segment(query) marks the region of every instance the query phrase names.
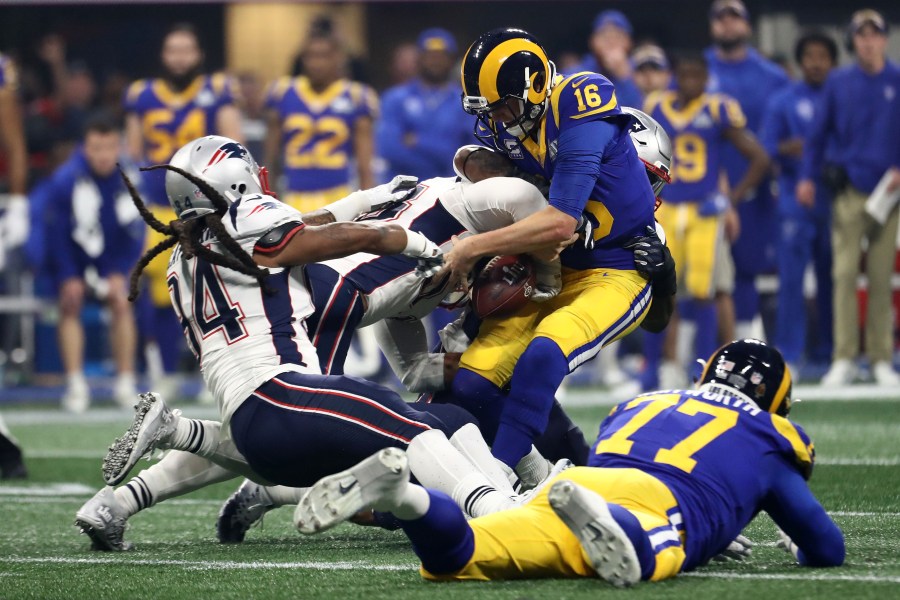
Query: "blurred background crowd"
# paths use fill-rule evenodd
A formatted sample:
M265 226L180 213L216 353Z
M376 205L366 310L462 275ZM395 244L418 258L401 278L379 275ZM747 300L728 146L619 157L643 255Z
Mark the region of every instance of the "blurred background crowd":
M627 392L687 384L696 356L707 356L720 342L747 335L775 342L800 379L836 386L867 380L886 386L900 385L895 369L897 291L897 208L866 205L883 178L887 198L900 184L900 58L900 36L892 36L889 22L900 20L897 3L708 0L607 2L549 1L279 3L79 5L7 5L0 13L0 402L62 400L63 408L80 413L95 399L131 405L135 390L152 387L183 395L204 395L168 297L164 255L154 260L147 288L134 306L126 300L129 272L144 248L156 243L129 199L116 165L120 164L162 221L172 219L159 172L139 172L138 167L166 162L183 143L214 132L242 141L266 168L279 198L305 212L401 173L426 178L452 175L450 160L457 147L473 142L474 120L460 106L459 61L472 40L491 27L519 26L539 37L561 73L594 70L614 81L619 104L642 108L663 124L673 141L673 177L659 213L678 263L680 284L678 320L664 335L634 335L601 354L595 368L579 370L572 384L600 384ZM348 373L389 379L373 341L363 332L348 362Z

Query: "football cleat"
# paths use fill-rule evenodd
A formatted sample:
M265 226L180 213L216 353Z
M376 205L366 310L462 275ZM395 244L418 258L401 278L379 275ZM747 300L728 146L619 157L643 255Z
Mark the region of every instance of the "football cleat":
M617 587L626 587L637 583L641 576L641 568L634 546L620 525L614 520L604 499L595 493L568 480L560 480L552 485L548 494L549 504L556 514L578 539L592 566L599 577Z
M298 504L294 514L294 524L301 533L308 534L320 533L349 519L365 508L372 507L382 509L400 494L409 481L408 459L404 451L396 448L385 448L349 469L321 479L307 491Z
M80 508L76 514L75 525L80 528L81 533L88 535L92 543L91 549L99 551L124 551L131 550L134 546L129 542L125 542L123 538L127 523L127 516L116 500L113 487L105 487L98 492Z
M564 458L559 460L555 463L546 477L534 487L523 492L516 498L516 504L519 506L526 504L532 500L564 471L575 465L568 459Z
M261 521L263 515L275 507L264 486L246 479L242 484L228 499L220 509L216 525L217 537L220 543L240 543L244 540L246 532L255 524Z
M142 457L146 456L167 440L175 430L180 411L170 409L159 394L152 392L140 395L135 407L135 415L132 424L122 437L116 439L110 447L102 463L103 478L108 485L116 485L125 479L129 472Z

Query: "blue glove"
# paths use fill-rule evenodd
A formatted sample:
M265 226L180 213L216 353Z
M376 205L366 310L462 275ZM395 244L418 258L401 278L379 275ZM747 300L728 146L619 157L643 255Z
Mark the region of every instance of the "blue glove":
M719 215L726 211L730 205L730 201L727 196L719 192L716 192L708 197L705 201L700 204L698 208L698 215L705 217L710 217Z

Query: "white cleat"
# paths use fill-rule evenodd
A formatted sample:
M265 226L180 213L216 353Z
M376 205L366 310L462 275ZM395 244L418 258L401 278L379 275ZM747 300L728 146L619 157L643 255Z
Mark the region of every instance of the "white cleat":
M409 481L408 459L405 452L396 448L385 448L349 469L321 479L307 491L298 504L294 513L294 524L301 533L308 534L320 533L345 521L365 508L389 504L400 495Z
M641 569L635 549L624 531L613 518L605 501L601 496L568 480L562 480L553 484L548 494L549 503L556 514L572 532L578 540L598 576L617 587L626 587L637 583L641 576Z
M81 532L89 536L92 543L91 550L106 551L124 551L131 550L134 546L129 542L125 542L123 538L127 523L127 516L124 510L118 504L112 487L104 487L81 507L76 514L75 525L80 528Z
M852 384L858 376L859 372L855 362L849 359L838 359L833 362L828 371L822 378L821 383L822 387L837 387Z
M61 399L61 406L65 411L75 414L81 414L88 410L90 403L90 388L82 377L81 379L71 381L67 384L66 389Z
M879 361L874 364L872 368L872 373L877 385L887 387L895 387L900 386L900 376L894 369L892 364L887 361Z
M122 408L132 408L134 397L138 395L135 379L133 375L120 375L117 378L113 388L113 398L116 404Z
M159 394L152 392L139 395L139 401L134 405L135 415L132 424L121 438L117 438L109 448L102 465L103 478L108 485L116 485L125 479L129 472L142 457L150 454L174 432L180 411L170 409Z
M216 524L217 536L220 543L239 543L243 542L246 532L254 525L261 520L266 513L276 507L264 487L250 480L245 480L224 504L220 510Z

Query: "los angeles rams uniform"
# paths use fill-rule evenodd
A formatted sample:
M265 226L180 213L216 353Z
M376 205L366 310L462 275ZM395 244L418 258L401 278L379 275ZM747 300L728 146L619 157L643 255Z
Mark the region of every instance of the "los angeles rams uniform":
M821 554L843 554L842 535L807 487L815 456L812 441L798 425L734 396L697 390L656 392L617 405L602 424L587 467L571 468L558 476L591 489L605 499L618 522L623 509L640 524L650 544L635 544L644 580L662 580L697 567L721 552L762 509L802 548L821 548ZM549 576L594 576L577 540L551 509L546 494L552 483L525 506L469 521L474 537L474 552L463 568L449 575L435 575L421 569L427 579L490 579ZM782 381L775 400L783 402L788 386Z
M295 78L283 77L273 84L267 94L266 107L278 112L282 130L282 162L286 183L285 202L304 212L311 211L350 194L350 183L353 178L351 170L353 154L353 131L360 118L375 119L378 115L378 99L374 90L363 84L343 79L337 81L321 92L314 91L307 78L303 76Z
M541 119L535 138L518 139L504 130L498 132L499 143L517 166L527 172L541 175L551 180L549 204L579 220L583 215L592 222L593 249L587 250L581 242L570 246L560 256L563 269L563 292L547 302L528 306L518 315L503 320L489 319L483 323L476 340L463 356L460 365L502 388L508 383L517 360L533 337L545 337L554 341L567 357L569 371L596 355L603 346L627 334L639 325L649 305L650 289L647 281L634 270L631 251L622 247L626 240L643 233L652 225L655 201L643 164L638 158L628 134L629 117L621 112L612 84L600 74L584 72L567 77L558 76L545 117ZM593 121L611 121L622 125L619 134L597 151L602 157L592 189L569 187L568 173L556 173L557 156L566 139L577 135L578 125Z
M730 97L719 94L703 94L685 106L679 106L675 91L662 91L649 96L644 110L658 121L671 137L673 148L671 173L672 181L665 189L665 201L657 212L657 218L667 233L667 242L677 266L679 276L691 297L701 299L711 298L713 293L713 273L715 265L717 241L722 234L720 220L712 201L718 192L723 148L729 145L722 134L730 127L744 128L747 122L738 103Z

